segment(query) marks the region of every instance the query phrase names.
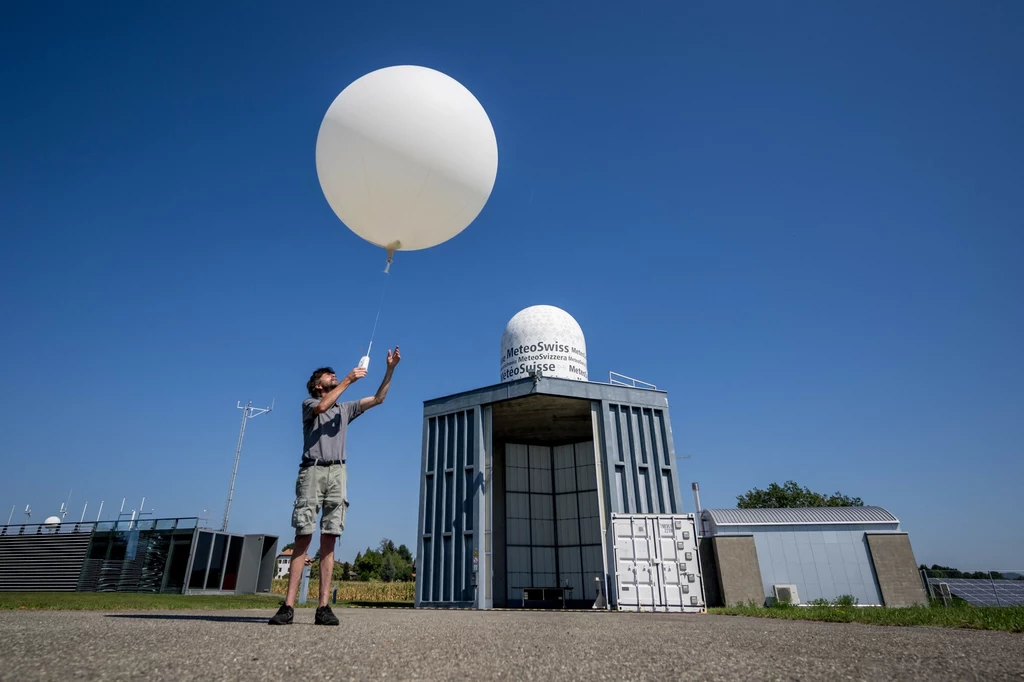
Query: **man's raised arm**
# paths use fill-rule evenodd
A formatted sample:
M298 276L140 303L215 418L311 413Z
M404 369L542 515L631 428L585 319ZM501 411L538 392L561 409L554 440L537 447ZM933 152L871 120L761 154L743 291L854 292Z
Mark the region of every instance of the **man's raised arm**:
M314 408L314 414L322 414L335 405L336 402L340 396L351 384L365 376L367 370L357 367L350 371L348 375L343 379L330 391L323 396L318 404Z
M396 346L393 352L389 350L387 356L387 368L383 379L376 393L372 396L360 399L359 406L361 411L365 411L384 402L389 389L394 369L400 360L400 355L398 346Z

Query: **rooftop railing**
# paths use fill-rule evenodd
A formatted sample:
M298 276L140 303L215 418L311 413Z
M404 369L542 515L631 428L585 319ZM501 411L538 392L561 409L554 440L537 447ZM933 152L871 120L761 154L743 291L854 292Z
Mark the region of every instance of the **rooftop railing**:
M151 519L123 519L117 520L50 523L25 523L0 526L0 537L22 535L50 535L116 531L175 530L185 530L197 528L199 517L179 517L177 518Z

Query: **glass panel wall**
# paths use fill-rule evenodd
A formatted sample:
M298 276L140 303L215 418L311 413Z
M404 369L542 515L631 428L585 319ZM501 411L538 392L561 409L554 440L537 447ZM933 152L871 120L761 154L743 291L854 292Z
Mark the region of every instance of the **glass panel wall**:
M194 523L177 524L178 518L129 522L124 520L96 524L79 578L78 587L79 591L144 592L180 592L184 586L186 571L194 533Z
M230 537L230 543L228 552L224 578L222 588L224 590L232 590L236 589L238 576L238 572L242 554L242 550L244 538L239 536Z
M169 562L165 574L162 592L180 593L184 587L189 557L192 541L192 532L187 535L179 535L174 537Z
M223 571L223 567L226 556L226 547L229 537L224 534L217 534L214 536L213 549L206 582L206 589L211 590L219 590Z
M596 599L597 585L594 579L603 575L603 567L596 471L593 443L587 442L551 447L505 443L506 599L508 605L524 604L524 588L562 588L567 603Z
M205 579L212 546L213 534L209 532L200 531L193 560L191 574L188 585L189 589L203 589L205 584Z
M237 589L244 556L245 537L223 533L209 529L195 530L195 519L157 519L132 523L115 521L98 524L92 534L78 581L77 590L84 591L171 593L212 590L233 591ZM262 577L264 564L268 565L267 571L272 574L275 560L276 537L262 536L264 556L269 552L270 556L254 557L257 563L255 569Z

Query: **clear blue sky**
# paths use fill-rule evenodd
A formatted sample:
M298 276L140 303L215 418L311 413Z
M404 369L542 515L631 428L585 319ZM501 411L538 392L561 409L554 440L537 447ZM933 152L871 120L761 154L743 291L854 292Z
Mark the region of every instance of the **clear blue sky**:
M414 549L423 400L498 382L500 334L508 318L526 306L545 302L569 310L586 332L592 379L614 369L668 390L688 512L690 481L699 480L705 506L733 506L738 493L790 478L819 491L840 490L891 509L909 530L918 560L975 569L1024 568L1020 493L1024 478L1024 5L1017 2L873 2L838 7L833 3L608 3L565 3L404 3L5 3L0 11L0 310L0 512L31 504L38 519L55 512L72 488L71 517L138 505L142 496L158 516L222 514L240 420L237 400L277 405L248 428L232 513L233 530L289 534L304 382L318 364L350 369L367 340L382 283L382 252L349 232L330 211L317 182L313 152L319 123L330 102L351 80L382 66L410 63L438 68L464 83L485 105L498 135L499 167L495 190L478 220L450 243L397 257L375 348L400 344L404 355L387 404L353 424L350 443L350 517L339 555L347 560L385 535ZM379 354L354 396L372 393L383 373Z

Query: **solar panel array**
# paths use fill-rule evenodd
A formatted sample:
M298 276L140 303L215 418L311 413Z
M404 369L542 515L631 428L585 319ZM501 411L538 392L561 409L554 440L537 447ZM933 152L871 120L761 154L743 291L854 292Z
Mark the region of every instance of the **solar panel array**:
M934 578L929 577L928 581L937 597L940 583L946 583L951 594L975 606L1024 606L1024 581L1006 580L960 579Z

